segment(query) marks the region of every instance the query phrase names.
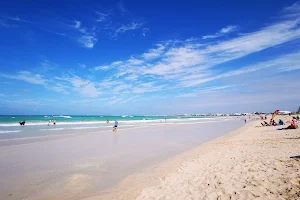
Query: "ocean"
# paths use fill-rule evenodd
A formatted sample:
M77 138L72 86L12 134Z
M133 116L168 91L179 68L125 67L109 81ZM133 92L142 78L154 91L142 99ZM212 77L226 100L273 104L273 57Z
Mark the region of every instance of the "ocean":
M207 123L226 120L228 118L224 117L192 116L130 116L132 115L114 116L100 115L96 116L78 115L41 115L43 116L13 115L8 116L3 114L0 118L0 146L7 145L7 143L12 144L16 143L11 141L19 140L18 143L23 143L30 140L27 139L41 140L41 138L47 138L61 136L67 136L79 134L94 133L111 130L114 124L114 120L119 121L119 130L124 129L143 127L150 127L162 125L177 124L184 124ZM26 124L22 126L18 123L25 120ZM56 125L53 124L52 120L56 120ZM105 122L109 119L109 123Z
M204 116L132 116L128 115L118 116L100 115L96 116L82 115L14 115L16 116L11 115L7 116L8 115L0 115L0 127L7 126L19 126L19 121L26 121L26 125L42 125L52 120L56 120L58 124L80 124L101 123L105 123L107 119L112 122L112 121L116 120L120 122L144 122L165 120L180 120L196 118L196 119L203 118L208 118Z

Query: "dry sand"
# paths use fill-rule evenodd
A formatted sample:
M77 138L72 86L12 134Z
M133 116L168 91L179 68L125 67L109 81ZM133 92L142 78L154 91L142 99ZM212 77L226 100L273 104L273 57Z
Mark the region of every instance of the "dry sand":
M112 199L136 199L140 200L155 199L214 199L218 200L231 199L300 199L300 158L290 158L296 156L300 156L300 129L292 130L276 130L281 127L255 127L260 126L261 120L250 122L250 123L226 136L204 144L194 149L179 155L157 166L140 173L133 174L120 183L119 185L103 192L86 197L85 200ZM276 122L280 118L286 121L292 117L288 117L276 116Z

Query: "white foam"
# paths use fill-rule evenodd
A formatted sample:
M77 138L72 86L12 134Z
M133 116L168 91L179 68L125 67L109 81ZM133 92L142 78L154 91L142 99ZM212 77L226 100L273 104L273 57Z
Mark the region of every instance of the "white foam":
M52 117L61 118L73 118L70 116L65 116L61 115L59 116L54 116Z
M21 130L16 130L6 131L0 130L0 134L11 133L21 132L19 131Z
M76 130L89 129L93 129L100 128L102 127L75 127L70 129Z
M48 129L40 129L38 130L45 131L52 131L63 130L66 128L50 128Z

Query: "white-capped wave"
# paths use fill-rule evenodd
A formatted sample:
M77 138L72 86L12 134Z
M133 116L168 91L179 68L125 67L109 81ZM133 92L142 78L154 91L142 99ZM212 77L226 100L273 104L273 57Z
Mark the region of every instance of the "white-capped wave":
M176 118L172 119L166 119L166 123L176 123L185 122L210 121L217 121L230 120L234 120L231 118ZM137 120L127 120L123 119L125 120L120 120L119 123L120 125L125 124L130 124L134 125L145 124L156 123L160 124L165 123L165 119L157 119ZM104 124L110 126L112 123L107 124L106 121L102 120L104 121L74 121L70 122L64 121L65 122L57 121L56 126L67 125L95 125L97 124L102 125ZM37 122L32 122L28 121L30 122L26 122L25 126L47 126L49 122L41 122L43 121ZM16 123L0 123L0 127L11 127L20 126L19 123L15 122ZM54 126L51 122L51 127ZM66 117L68 116L63 116Z
M59 116L54 116L52 117L61 118L73 118L70 116L65 116L61 115Z

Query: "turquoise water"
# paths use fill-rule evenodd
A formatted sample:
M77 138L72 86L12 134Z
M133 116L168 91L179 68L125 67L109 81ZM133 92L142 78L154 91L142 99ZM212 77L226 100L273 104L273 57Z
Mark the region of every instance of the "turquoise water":
M12 116L14 115L6 116L8 115L3 115L1 116L0 117L0 126L3 125L1 126L19 125L20 120L21 121L26 121L26 124L34 125L38 125L43 124L52 120L56 120L58 124L62 121L65 125L67 123L71 124L75 122L82 122L80 123L89 122L105 122L106 120L113 121L115 120L120 121L131 121L160 120L168 120L170 119L175 120L194 118L206 118L208 117L200 116L131 116L127 115L119 116L107 116L101 115L97 116L71 115L38 115L34 116L34 115L30 116L24 115L18 115Z
M0 146L5 146L8 139L14 141L19 138L23 142L28 142L23 138L34 138L63 136L75 134L90 133L98 133L102 131L111 131L114 124L114 120L118 120L119 124L118 128L119 130L136 128L141 127L145 128L149 127L165 125L177 124L209 123L227 119L223 118L206 117L202 116L200 117L192 116L106 116L102 115L96 116L86 116L72 115L54 116L50 115L36 116L17 116L0 116ZM25 126L21 126L18 122L25 120L26 122ZM52 123L52 120L56 120L56 124ZM105 122L109 119L109 123Z

